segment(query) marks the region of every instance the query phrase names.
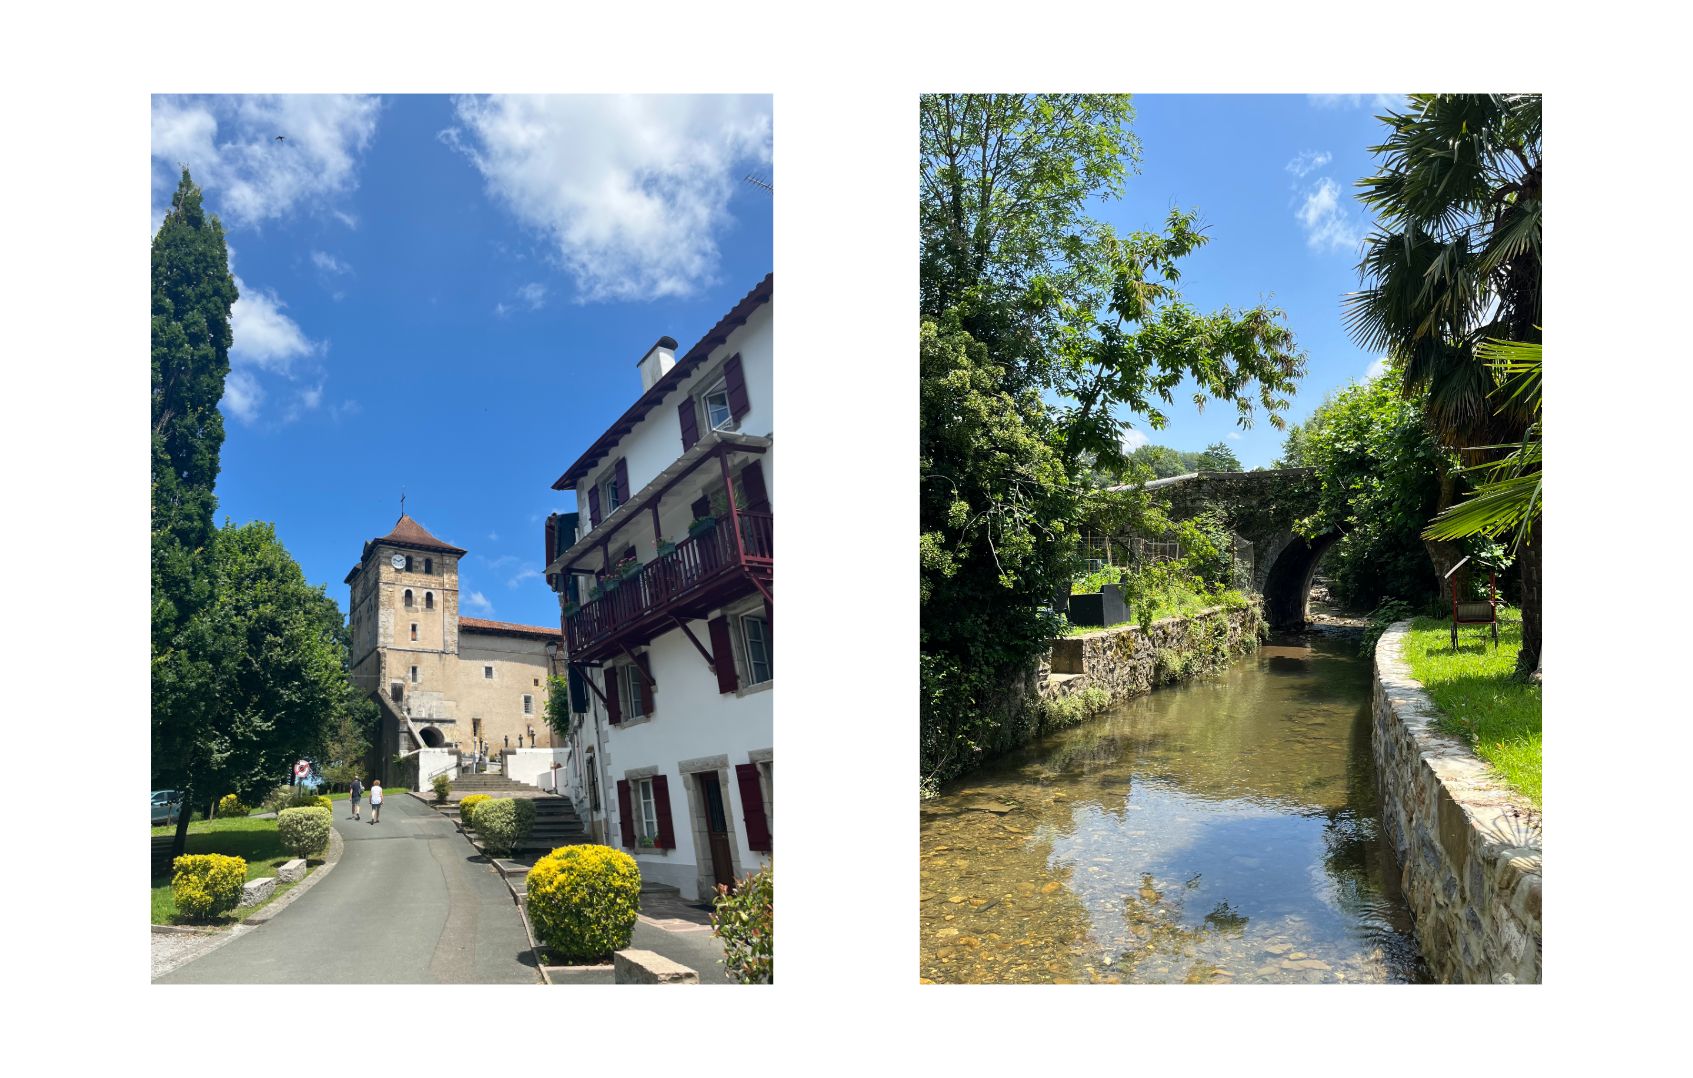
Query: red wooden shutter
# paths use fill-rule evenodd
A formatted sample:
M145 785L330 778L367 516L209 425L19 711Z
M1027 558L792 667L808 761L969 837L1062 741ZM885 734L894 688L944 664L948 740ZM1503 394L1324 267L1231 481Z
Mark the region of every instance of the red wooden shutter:
M763 479L761 462L755 461L743 468L740 474L746 504L740 507L746 512L767 513L770 507L766 487Z
M709 626L714 665L720 694L735 692L738 688L738 680L731 641L729 621L727 617L720 617L710 621Z
M675 841L671 815L671 809L666 776L659 774L651 779L657 818L658 831L654 847L662 849L675 849Z
M631 495L626 458L619 458L615 466L616 499L620 506L628 501Z
M610 724L621 724L620 695L618 689L618 682L620 678L617 667L603 667L602 679L604 684L606 708Z
M728 359L724 366L725 385L731 412L734 419L739 420L750 408L740 355L736 354Z
M633 848L637 846L632 808L631 785L628 780L617 780L617 791L622 845L627 848Z
M590 528L598 527L601 520L600 489L596 486L589 489L589 500Z
M695 402L690 396L682 400L678 407L683 451L685 452L698 441L699 435Z
M771 834L764 808L763 793L757 764L736 764L737 777L742 803L749 848L754 851L768 853L772 851Z
M651 681L650 664L648 655L644 653L637 656L636 660L642 673L646 675L641 681L641 688L640 692L643 712L650 717L654 711L654 686Z

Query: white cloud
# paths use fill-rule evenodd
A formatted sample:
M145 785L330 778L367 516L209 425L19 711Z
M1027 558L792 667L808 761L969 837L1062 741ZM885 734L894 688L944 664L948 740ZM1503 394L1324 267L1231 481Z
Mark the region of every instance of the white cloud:
M1285 169L1297 177L1302 178L1311 173L1328 165L1332 159L1332 154L1327 151L1312 151L1308 150L1301 152L1285 165Z
M1318 251L1355 251L1363 241L1364 233L1358 222L1342 203L1339 185L1333 179L1324 177L1307 190L1303 201L1295 215L1305 230L1308 247Z
M536 568L532 566L526 566L508 580L508 587L515 588L527 580L541 578L543 574Z
M769 97L720 95L599 97L570 95L467 97L455 102L459 126L440 132L441 141L465 154L486 180L489 191L525 225L546 234L583 301L687 296L714 279L719 259L716 236L732 223L726 207L745 166L765 166L771 161L771 118Z
M1386 373L1388 362L1388 356L1382 356L1375 360L1368 368L1364 376L1365 381L1372 381Z
M489 532L488 537L489 541L496 542L499 540L498 534L494 532Z
M233 369L226 379L223 404L231 415L244 423L252 423L256 418L264 397L264 391L251 371L242 369Z
M1121 439L1122 450L1126 453L1130 453L1149 442L1149 436L1142 432L1126 426L1122 428Z
M1316 107L1328 109L1341 108L1356 108L1368 102L1371 109L1379 111L1404 107L1406 100L1406 94L1307 94L1308 101Z
M502 318L507 316L511 310L505 303L500 302L495 305L494 311L495 315Z
M531 310L538 310L544 306L548 288L539 283L529 283L518 289L517 296L528 305Z
M238 276L234 279L240 295L231 311L233 342L230 354L232 365L246 365L286 376L291 375L296 360L321 354L324 346L309 339L295 322L282 311L286 305L274 291L249 288Z
M331 254L314 249L310 256L313 263L318 269L328 274L337 275L348 274L352 272L351 267Z
M337 404L332 404L329 409L329 415L334 422L339 423L344 419L349 419L356 416L362 412L362 406L357 400L349 399Z
M358 95L225 95L194 97L162 95L153 97L151 126L156 227L180 178L180 165L186 165L206 195L206 205L233 227L252 227L286 215L303 203L317 204L352 227L357 221L328 203L356 188L359 159L374 135L381 106L378 98Z
M1242 440L1243 436L1239 431L1231 431L1226 434L1227 439L1238 441Z
M481 591L472 591L467 595L461 596L461 607L474 615L488 615L493 613L493 605Z

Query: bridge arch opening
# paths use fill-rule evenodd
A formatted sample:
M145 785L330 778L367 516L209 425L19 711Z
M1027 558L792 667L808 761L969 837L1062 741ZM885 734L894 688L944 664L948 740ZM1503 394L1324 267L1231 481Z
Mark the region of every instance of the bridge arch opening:
M1276 553L1264 579L1263 592L1263 608L1266 621L1272 629L1295 629L1303 627L1307 621L1307 602L1312 581L1319 562L1342 534L1337 530L1309 539L1294 537Z
M438 727L432 726L424 726L421 731L421 735L424 747L433 748L443 747L445 743L444 735Z

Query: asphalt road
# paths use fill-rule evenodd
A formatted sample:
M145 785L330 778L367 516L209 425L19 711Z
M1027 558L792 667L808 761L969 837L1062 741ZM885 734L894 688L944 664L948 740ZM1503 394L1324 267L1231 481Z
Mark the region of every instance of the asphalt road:
M330 875L269 922L159 979L157 983L540 983L520 916L505 885L445 818L408 795L386 797L380 824L371 824L368 804L363 806L360 822L350 819L346 801L336 802L335 825L346 843L345 853Z

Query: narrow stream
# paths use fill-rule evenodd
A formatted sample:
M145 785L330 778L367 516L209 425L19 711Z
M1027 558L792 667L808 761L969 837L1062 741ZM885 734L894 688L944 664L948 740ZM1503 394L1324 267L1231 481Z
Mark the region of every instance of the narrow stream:
M1401 983L1429 981L1399 888L1395 857L1379 833L1379 798L1370 746L1370 670L1352 638L1279 637L1215 678L1163 689L1045 739L964 778L921 807L921 976L938 983Z

